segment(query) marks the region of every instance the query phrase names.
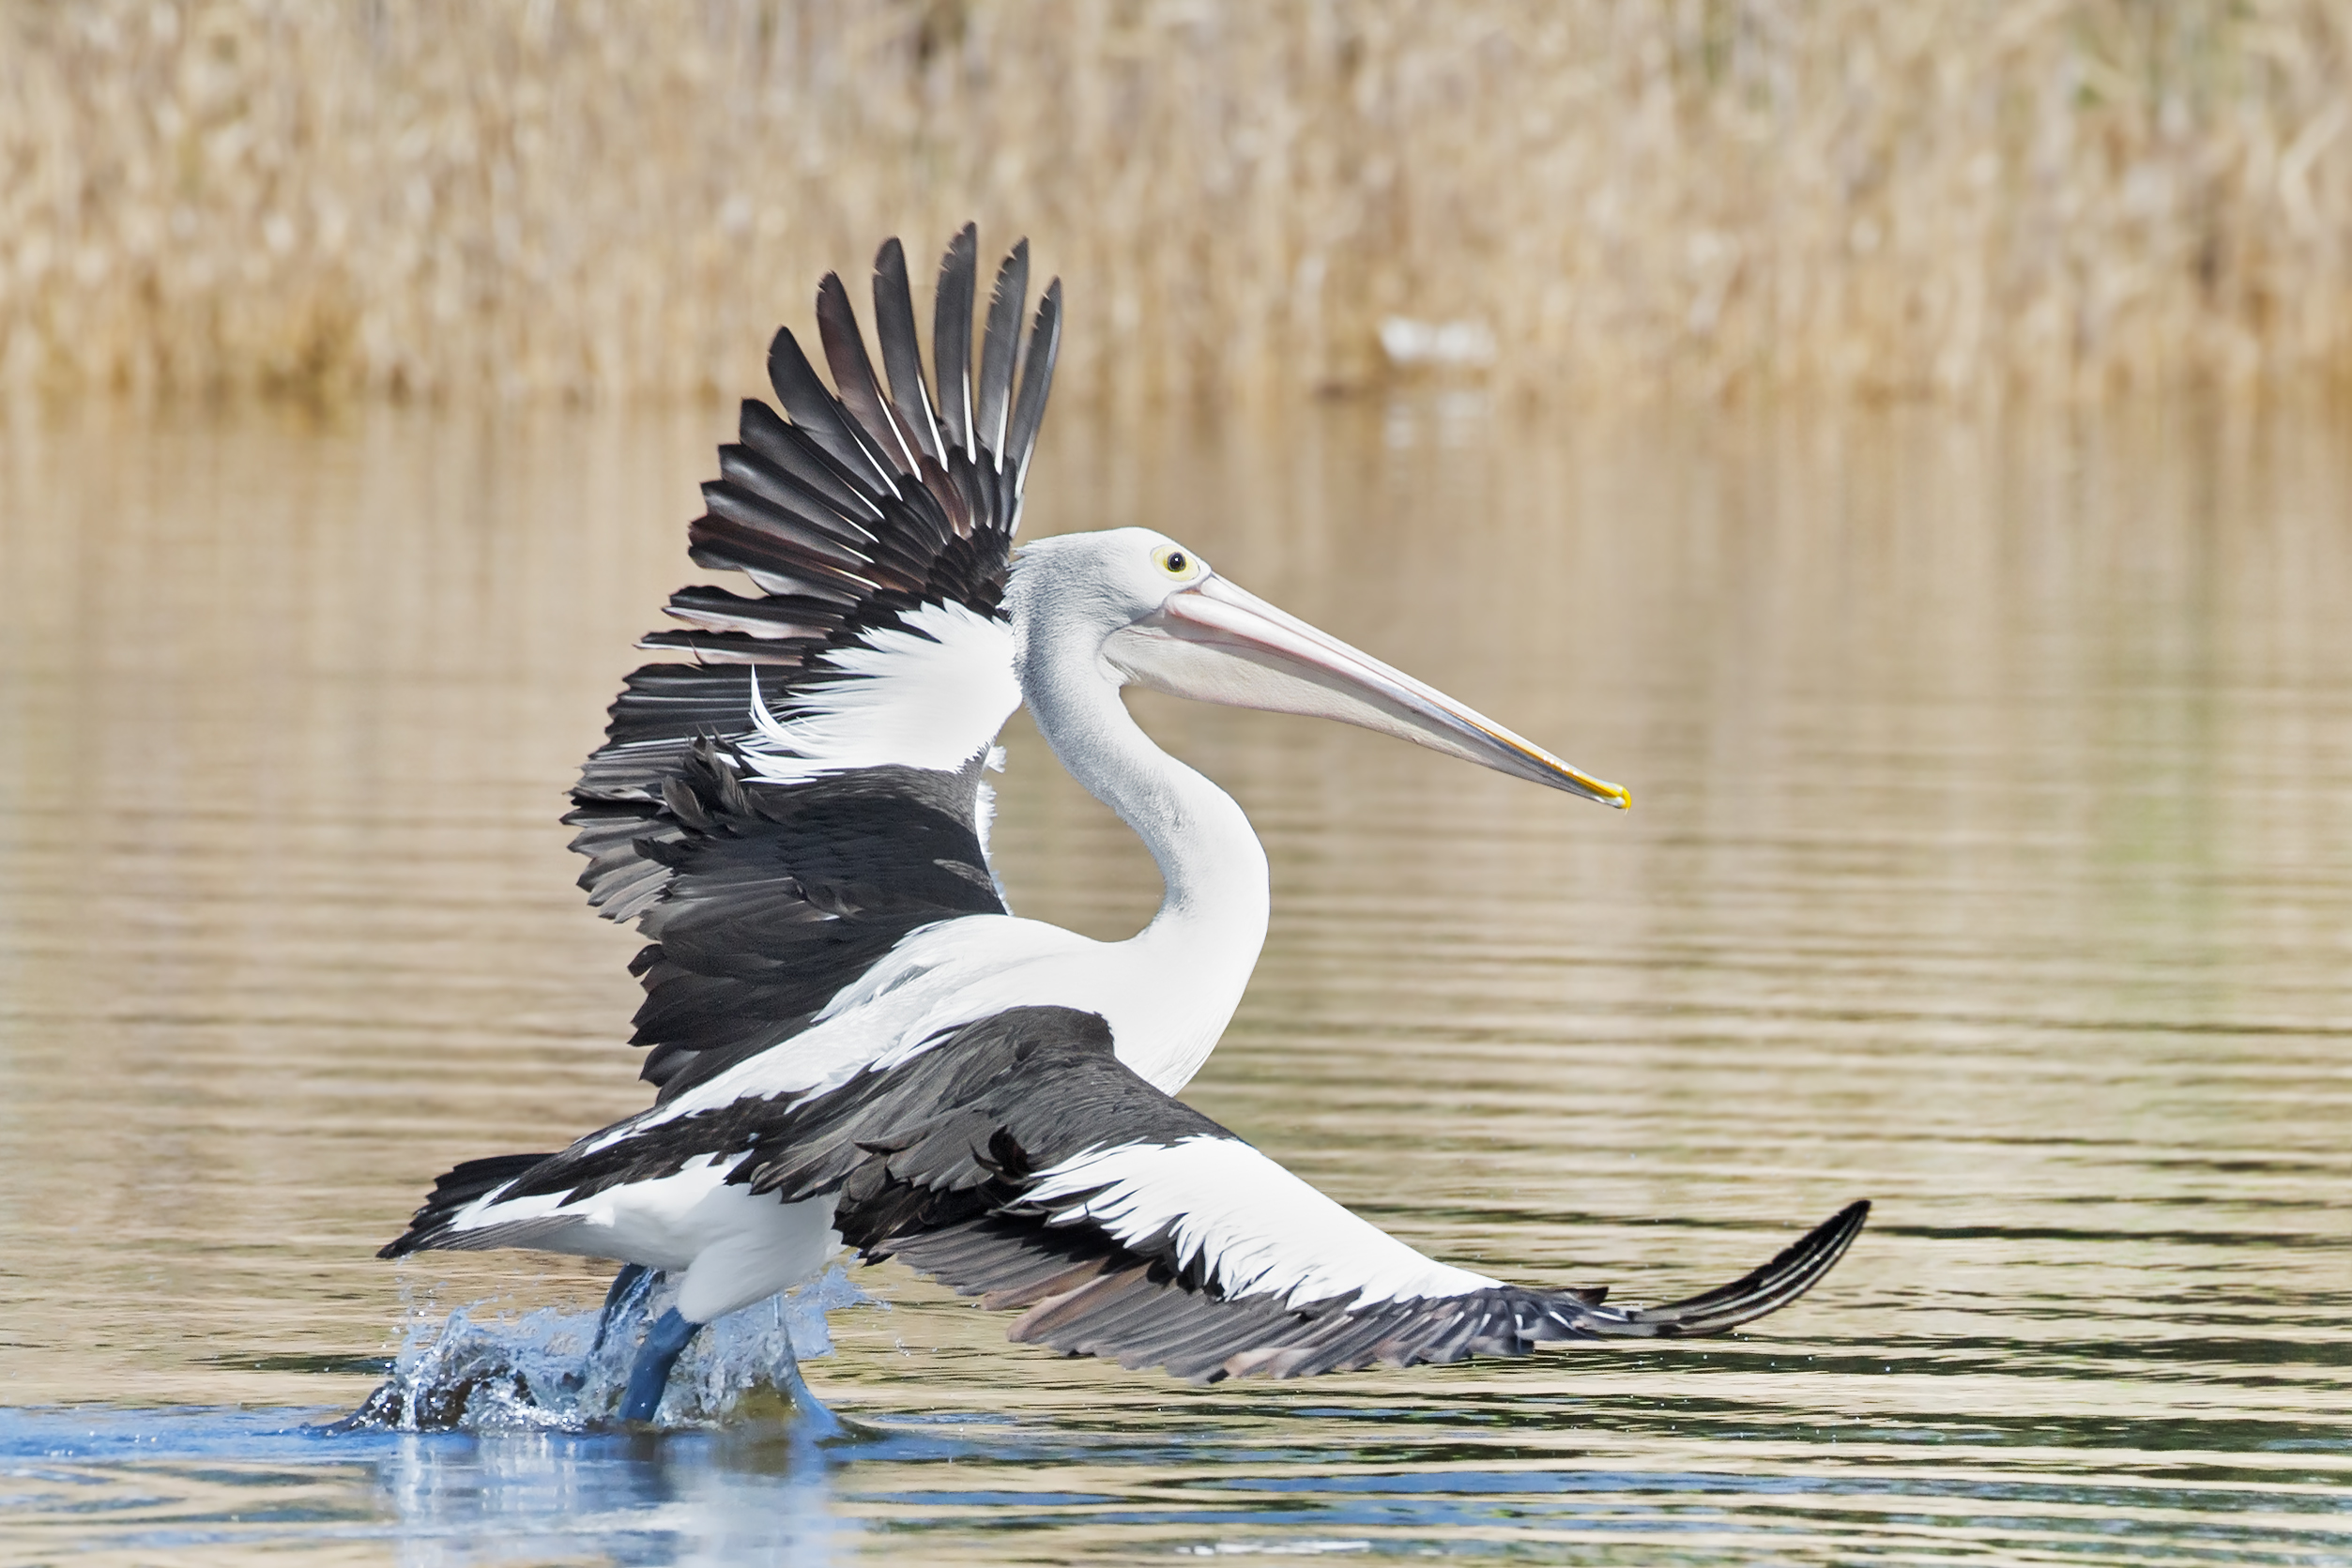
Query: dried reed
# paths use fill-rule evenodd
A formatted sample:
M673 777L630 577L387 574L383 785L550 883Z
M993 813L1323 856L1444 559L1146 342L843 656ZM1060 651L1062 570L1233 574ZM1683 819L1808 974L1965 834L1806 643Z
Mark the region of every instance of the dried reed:
M1072 290L1065 393L1098 400L1359 386L1432 354L1514 392L1799 386L1898 393L2344 376L2352 356L2352 11L2338 0L0 0L0 382L95 388L377 389L421 395L669 396L741 389L772 325L802 318L818 270L861 270L878 236L899 231L927 252L970 215L993 243L1025 231Z

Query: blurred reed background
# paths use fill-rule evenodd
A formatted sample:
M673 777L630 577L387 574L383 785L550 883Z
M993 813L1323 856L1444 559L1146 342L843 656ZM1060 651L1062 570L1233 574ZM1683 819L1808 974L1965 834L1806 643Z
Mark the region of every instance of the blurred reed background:
M26 388L363 390L461 399L677 397L741 390L774 324L802 321L820 270L862 271L879 236L902 232L925 255L969 216L992 248L1023 232L1072 289L1064 393L1104 403L1354 388L1435 362L1510 395L1796 388L1901 394L2344 380L2352 364L2352 7L2340 0L0 0L0 382Z

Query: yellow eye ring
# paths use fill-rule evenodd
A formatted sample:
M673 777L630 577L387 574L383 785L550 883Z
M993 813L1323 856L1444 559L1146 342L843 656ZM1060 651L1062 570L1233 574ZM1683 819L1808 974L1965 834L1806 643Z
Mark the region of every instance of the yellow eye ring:
M1171 577L1181 579L1196 575L1199 570L1198 560L1181 546L1163 546L1153 553L1153 559L1162 571Z

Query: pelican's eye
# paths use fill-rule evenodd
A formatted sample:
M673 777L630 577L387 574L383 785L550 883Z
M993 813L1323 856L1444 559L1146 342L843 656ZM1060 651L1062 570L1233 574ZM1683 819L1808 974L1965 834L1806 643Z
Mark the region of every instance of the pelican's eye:
M1153 558L1157 566L1171 578L1187 579L1198 574L1200 563L1182 547L1166 546L1155 552Z

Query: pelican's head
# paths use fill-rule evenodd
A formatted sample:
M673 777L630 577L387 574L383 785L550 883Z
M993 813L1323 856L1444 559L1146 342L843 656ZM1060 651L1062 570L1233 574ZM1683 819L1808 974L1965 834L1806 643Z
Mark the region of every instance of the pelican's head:
M1019 550L1008 601L1023 659L1043 639L1091 642L1104 679L1206 702L1335 719L1407 739L1454 756L1623 809L1630 803L1625 788L1594 778L1467 707L1259 599L1221 577L1191 549L1151 529L1128 528L1040 540Z

